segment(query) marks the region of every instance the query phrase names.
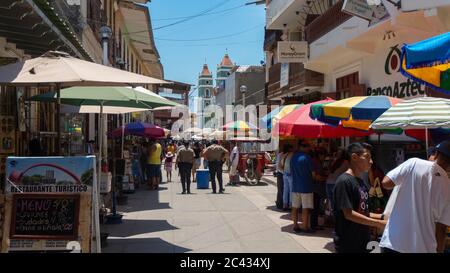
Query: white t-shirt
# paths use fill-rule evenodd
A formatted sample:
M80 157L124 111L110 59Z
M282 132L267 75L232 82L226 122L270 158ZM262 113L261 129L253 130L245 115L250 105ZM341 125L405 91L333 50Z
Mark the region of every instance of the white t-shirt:
M231 158L232 160L231 165L237 166L239 161L239 150L237 146L235 146L232 151L231 154Z
M438 222L446 225L450 225L450 180L445 170L435 163L428 161L415 158L408 160L387 174L387 175L399 188L397 197L394 204L379 246L392 249L399 252L408 253L436 253L437 244L435 236L435 223Z

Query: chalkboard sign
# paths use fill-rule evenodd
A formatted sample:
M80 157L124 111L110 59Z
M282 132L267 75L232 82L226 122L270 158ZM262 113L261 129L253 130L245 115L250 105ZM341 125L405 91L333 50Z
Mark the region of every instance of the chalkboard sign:
M32 239L53 239L76 240L78 236L79 212L80 200L79 195L57 194L39 194L32 193L28 194L13 194L13 208L10 236L11 239L23 238Z

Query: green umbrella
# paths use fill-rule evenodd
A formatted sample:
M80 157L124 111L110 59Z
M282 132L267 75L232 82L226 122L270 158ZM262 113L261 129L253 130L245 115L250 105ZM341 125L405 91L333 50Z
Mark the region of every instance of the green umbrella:
M104 132L103 123L103 113L104 107L147 108L149 109L163 106L175 106L180 105L148 91L137 90L125 87L71 87L60 90L60 100L62 104L81 106L91 105L100 106L99 112L100 114L99 143L98 180L100 182L101 177L102 145ZM50 92L31 97L30 100L34 101L51 102L57 102L57 92Z
M119 107L140 108L148 108L148 109L165 106L177 106L178 104L151 92L145 92L125 87L69 87L71 88L62 89L60 94L61 102L62 104L66 104L78 106L87 105L98 105ZM57 92L48 92L48 93L37 95L30 98L32 101L55 102L57 101Z

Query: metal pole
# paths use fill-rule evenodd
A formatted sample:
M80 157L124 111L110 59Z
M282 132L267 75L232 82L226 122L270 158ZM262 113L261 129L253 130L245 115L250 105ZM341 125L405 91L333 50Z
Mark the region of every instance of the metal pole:
M98 154L99 152L98 161L98 177L97 182L98 180L95 199L97 207L95 208L94 209L97 216L99 213L99 209L100 191L101 175L102 171L101 168L102 158L103 130L103 101L101 101L100 104L99 124L99 128L98 132L99 136L99 145ZM100 239L101 241L100 230L100 226L99 219L98 215L96 218L96 239L97 253L101 253L101 245Z
M116 197L115 193L116 175L116 152L115 154L116 149L115 144L116 142L114 138L113 139L113 167L112 184L111 196L112 210L112 215L116 215Z
M97 189L100 182L94 176L93 191L92 190L93 198L93 203L94 209L93 207L94 217L95 232L96 242L96 251L97 253L101 253L101 241L100 230L99 209L99 197L98 199L99 194ZM95 168L95 163L94 166ZM96 170L99 171L101 170Z
M98 134L98 139L99 145L98 154L98 179L99 183L98 187L98 191L100 191L101 171L102 156L103 134L103 100L100 105L99 123Z
M123 159L124 155L124 133L125 129L124 114L122 114L122 131L121 146L121 159Z
M61 103L60 88L60 84L58 83L56 84L57 100L57 110L56 108L57 113L56 114L57 118L56 122L57 130L57 153L58 155L62 155L61 152L61 134L60 117Z
M428 152L428 147L429 149L428 145L429 147L428 142L428 127L425 127L425 135L426 149L426 155L429 155L427 154Z

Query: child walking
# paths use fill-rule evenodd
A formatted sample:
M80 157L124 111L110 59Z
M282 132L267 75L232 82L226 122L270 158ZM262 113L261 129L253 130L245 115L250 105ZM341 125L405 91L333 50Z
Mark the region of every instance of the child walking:
M169 151L166 155L165 158L165 168L167 176L168 182L171 182L172 174L173 157L173 153Z

